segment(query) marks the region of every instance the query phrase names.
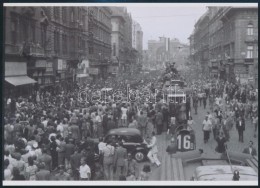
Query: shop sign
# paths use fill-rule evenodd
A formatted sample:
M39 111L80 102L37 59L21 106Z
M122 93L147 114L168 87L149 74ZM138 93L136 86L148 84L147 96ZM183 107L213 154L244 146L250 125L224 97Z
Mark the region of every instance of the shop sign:
M99 73L99 69L97 68L89 68L89 74L96 75L100 74Z

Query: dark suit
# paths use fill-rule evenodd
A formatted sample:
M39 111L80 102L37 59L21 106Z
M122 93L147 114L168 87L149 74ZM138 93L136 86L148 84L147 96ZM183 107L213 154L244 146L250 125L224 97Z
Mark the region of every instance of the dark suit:
M257 154L257 153L256 149L252 147L251 155L254 156L258 155ZM250 154L249 147L248 147L244 149L243 152L243 153Z
M114 165L116 168L116 176L118 179L120 174L121 175L123 174L124 162L124 161L127 157L127 151L126 149L122 147L119 147L115 150Z
M76 140L80 140L80 131L79 126L78 126L74 124L74 126L73 124L70 128L72 133L72 138L74 138Z
M75 180L78 180L79 178L79 174L77 169L81 168L80 167L80 162L82 155L81 153L73 153L75 154L71 155L70 160L71 167L73 176Z
M43 169L42 169L36 173L36 180L44 181L49 180L50 180L50 171Z
M49 155L45 153L44 153L38 157L38 161L40 162L44 162L45 164L45 169L50 171L52 168L52 157Z
M239 139L239 143L240 141L243 142L243 133L245 130L245 122L242 118L242 120L239 120L237 121L236 125L237 131L238 129ZM241 123L239 122L241 121Z

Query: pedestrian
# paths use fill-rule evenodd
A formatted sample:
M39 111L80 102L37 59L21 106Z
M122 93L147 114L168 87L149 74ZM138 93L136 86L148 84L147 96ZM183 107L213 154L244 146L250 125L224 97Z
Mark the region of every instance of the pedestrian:
M155 119L156 123L157 133L159 136L162 132L163 126L163 113L162 115L161 110L159 110L156 114L156 118Z
M82 157L80 161L81 165L79 169L79 172L80 180L90 180L91 176L91 170L89 166L87 164L87 158L83 157Z
M150 165L146 165L148 164L144 165L144 166L140 174L139 180L141 181L145 181L149 180L149 178L151 174L151 169Z
M203 122L203 128L202 128L204 135L204 143L207 143L210 137L210 132L212 129L212 124L210 120L209 121L208 116L206 116Z
M58 154L57 150L58 146L56 140L56 139L53 135L51 138L50 149L50 151L52 159L52 170L53 170L57 169L58 165Z
M74 154L73 153L70 157L70 164L71 168L72 176L74 180L79 180L79 173L78 169L79 169L81 164L80 161L82 157L82 154L80 153L78 148L76 148Z
M24 175L20 174L20 172L18 168L16 167L13 168L13 174L12 172L13 176L12 180L19 181L25 180L25 179Z
M198 98L196 95L193 100L193 106L195 111L195 115L197 115L198 103Z
M42 181L46 181L51 179L51 174L49 170L46 170L46 168L44 162L42 162L38 164L39 171L37 172L36 173L36 180Z
M113 166L115 150L114 146L110 145L113 143L111 142L113 141L109 140L105 147L103 149L103 162L105 178L107 180L113 180Z
M158 168L161 164L157 156L158 154L157 141L154 130L152 133L152 137L150 142L151 143L146 146L149 148L151 148L147 155L148 158L153 165L155 163L157 166Z
M128 109L126 107L125 102L121 108L121 126L126 127L127 125L127 115Z
M123 144L121 140L119 143L119 148L118 146L115 150L114 163L114 167L116 170L116 179L119 179L119 176L123 174L124 166L124 161L127 157L127 151L123 146Z
M239 138L239 142L243 142L242 143L244 142L243 135L243 134L245 130L245 121L244 120L240 115L236 123L236 128L238 132Z
M154 126L153 121L151 117L149 117L148 120L146 127L146 132L145 130L146 134L146 137L151 137L152 135L153 130L154 132Z
M28 165L25 169L25 174L26 180L36 180L36 173L38 170L37 166L34 164L34 161L32 157L29 157L28 160Z
M65 142L63 137L60 137L60 144L59 144L57 149L58 153L58 165L65 165L65 150L66 142Z
M54 180L57 181L66 181L71 180L70 175L66 172L65 171L65 167L63 165L59 165L57 169L59 170L57 174L54 176Z
M217 143L217 147L215 149L216 152L220 153L224 153L226 150L226 145L227 139L225 137L223 132L221 131L217 137L216 139Z
M203 95L203 99L202 97L204 109L206 109L207 101L207 96L205 95Z
M69 169L71 168L70 163L70 158L73 153L74 153L75 149L76 149L74 143L73 145L73 140L72 138L68 139L68 143L66 143L64 150L65 148L65 169Z
M253 146L254 142L253 144L253 141L250 141L249 144L249 146L245 148L244 147L243 153L249 154L253 156L257 156L257 151L256 150Z
M138 165L135 159L134 160L131 153L128 153L127 155L127 159L124 160L124 174L123 174L127 179L127 177L131 177L133 174L135 177L136 180L139 176L139 172Z
M147 118L143 113L143 111L140 111L140 116L138 116L138 121L139 129L141 132L142 137L145 137L146 133L146 127L148 122Z
M258 125L258 116L254 114L252 118L253 129L254 133L254 138L256 138Z

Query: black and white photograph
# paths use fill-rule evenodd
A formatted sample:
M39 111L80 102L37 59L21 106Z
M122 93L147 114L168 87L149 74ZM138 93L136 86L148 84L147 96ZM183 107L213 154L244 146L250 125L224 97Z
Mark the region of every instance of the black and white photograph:
M3 163L2 167L3 185L163 185L258 185L258 20L258 3L252 3L21 3L4 3L3 12L3 81L2 86L3 100L2 127Z

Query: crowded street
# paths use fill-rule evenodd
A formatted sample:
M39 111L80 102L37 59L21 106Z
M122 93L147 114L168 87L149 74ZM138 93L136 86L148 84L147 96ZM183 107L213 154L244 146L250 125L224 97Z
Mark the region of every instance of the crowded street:
M141 33L140 24L131 20L131 16L126 8L118 7L89 7L71 9L73 22L75 10L81 20L80 15L88 15L90 36L88 48L85 53L85 40L81 29L76 30L82 35L83 41L80 45L81 38L77 39L79 53L75 61L73 53L75 43L73 35L74 46L69 47L71 59L56 56L59 50L58 30L54 32L54 43L52 56L44 47L46 57L39 59L39 54L32 52L35 44L25 42L17 59L23 59L28 63L8 61L5 71L4 102L4 136L3 171L5 181L167 181L243 181L258 180L258 81L248 58L245 69L249 74L243 73L243 68L231 68L231 60L226 58L226 51L216 68L214 64L217 60L212 51L210 58L202 62L201 54L192 48L198 47L191 42L192 37L198 36L198 24L204 25L205 14L196 22L189 46L175 38L159 37L159 41L148 40L148 51L133 45L131 37ZM40 29L56 24L50 16L51 14L57 21L60 10L64 15L67 9L63 7L48 8L42 7L21 8L26 17L40 15ZM102 37L108 37L110 41L105 39L98 54L92 30L95 31L95 11L99 12L105 27L99 27ZM227 14L234 8L217 8L208 8L206 13L209 18L220 10ZM5 14L12 15L13 11L19 11L7 7ZM113 26L108 34L105 28L108 23ZM111 39L121 42L124 37L125 42L119 45ZM157 43L163 45L154 52ZM67 41L66 36L62 34L62 42ZM87 27L78 20L79 27ZM68 53L62 46L62 53ZM127 45L132 44L120 49L120 45ZM135 43L144 44L142 40ZM40 35L45 39L44 32Z

